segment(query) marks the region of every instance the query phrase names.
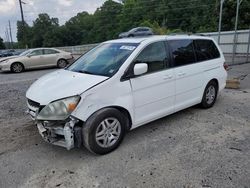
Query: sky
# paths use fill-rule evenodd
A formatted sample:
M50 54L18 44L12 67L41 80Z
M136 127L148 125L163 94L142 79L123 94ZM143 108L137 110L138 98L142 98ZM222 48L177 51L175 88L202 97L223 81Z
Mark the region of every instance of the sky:
M106 1L104 0L21 0L26 3L23 5L24 19L30 26L37 17L39 13L48 13L50 17L55 17L59 19L60 26L72 17L76 15L80 12L85 11L92 13ZM16 41L16 24L17 20L21 20L21 16L20 12L19 1L17 0L0 0L0 37L6 41L6 32L8 25L9 20L11 24L13 40Z

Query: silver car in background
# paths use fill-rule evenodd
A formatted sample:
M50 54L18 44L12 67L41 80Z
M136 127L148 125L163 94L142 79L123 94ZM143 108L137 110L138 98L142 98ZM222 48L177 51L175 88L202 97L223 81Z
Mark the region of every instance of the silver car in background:
M138 28L134 28L128 31L129 32L124 32L119 34L119 38L133 37L138 36L147 36L152 35L154 34L152 29L148 27L136 27Z
M5 60L0 62L0 70L5 71L9 71L17 73L23 72L24 70L31 69L39 68L54 67L56 66L60 68L63 68L74 61L74 58L71 53L63 51L58 49L52 48L36 48L38 49L33 49L27 50L22 53L18 56L9 57L9 58Z

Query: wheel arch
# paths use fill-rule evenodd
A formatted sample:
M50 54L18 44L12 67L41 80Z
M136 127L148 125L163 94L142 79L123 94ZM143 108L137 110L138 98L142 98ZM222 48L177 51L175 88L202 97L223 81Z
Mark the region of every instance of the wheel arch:
M219 82L217 78L214 78L210 80L207 84L212 81L214 81L216 83L217 87L218 90L219 88Z
M16 63L18 63L22 65L24 70L25 70L25 66L24 63L23 63L19 61L15 61L10 64L10 69L12 69L12 65Z
M130 114L128 110L123 107L119 106L112 106L109 108L114 108L118 110L124 115L125 115L126 119L127 117L128 122L126 124L126 129L127 131L131 129L132 125L132 119Z
M91 115L90 114L86 121L88 121L88 120L91 116L97 112L108 108L112 108L117 110L123 114L126 118L128 121L126 123L126 131L129 131L131 129L132 125L132 119L131 115L127 109L123 107L116 105L112 105L110 106L106 106L97 110L98 111L94 111Z
M67 59L62 57L60 57L57 59L57 63L61 60L63 60L67 62L68 63Z

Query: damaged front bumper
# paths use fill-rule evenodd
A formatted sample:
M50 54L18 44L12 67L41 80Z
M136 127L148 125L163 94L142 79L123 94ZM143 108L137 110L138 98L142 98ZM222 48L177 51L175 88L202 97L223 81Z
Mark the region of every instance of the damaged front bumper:
M81 147L83 142L82 139L82 130L83 122L74 117L71 116L67 119L63 121L47 121L37 120L37 116L39 112L43 106L40 106L40 104L34 101L28 100L27 105L28 103L28 108L26 112L26 114L30 115L32 119L36 122L37 127L40 134L45 141L51 144L59 146L66 148L69 150L75 147Z
M36 123L39 132L43 139L47 142L51 144L63 147L69 150L75 147L81 148L83 142L82 137L82 128L83 122L73 117L71 117L64 121L40 121L35 119L36 113L33 112L29 110L25 113L29 114Z
M69 118L69 120L64 122L50 121L37 121L37 127L40 134L45 141L51 144L67 148L67 150L69 150L75 147L81 147L82 145L82 129L79 123L79 120L73 118Z

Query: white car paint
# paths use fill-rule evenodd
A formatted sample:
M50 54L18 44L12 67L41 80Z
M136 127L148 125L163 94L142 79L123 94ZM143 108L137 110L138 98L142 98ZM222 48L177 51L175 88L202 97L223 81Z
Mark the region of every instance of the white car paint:
M33 84L27 92L26 96L30 99L38 102L43 105L47 104L58 99L80 94L82 99L75 110L71 115L85 121L95 112L102 108L113 106L121 107L127 110L130 114L132 121L132 129L146 123L201 102L202 96L207 83L214 78L219 81L220 90L225 87L227 73L224 69L223 64L225 61L223 55L218 59L212 60L206 62L193 64L181 67L173 68L124 81L120 81L125 71L132 61L143 48L152 42L165 40L184 39L188 36L154 36L149 38L125 39L121 39L107 42L115 43L118 42L140 42L140 44L120 68L118 72L111 78L90 75L63 70L49 74L41 78ZM199 36L189 36L192 39L199 39ZM207 38L202 36L202 39Z
M81 95L81 100L76 109L72 112L72 116L85 122L92 114L101 109L107 107L119 107L128 111L132 121L131 129L191 106L200 103L206 86L210 80L215 79L218 81L220 91L225 87L227 74L223 66L225 60L221 50L214 41L220 52L220 57L216 59L179 67L175 67L133 78L125 80L122 80L123 75L138 54L148 45L157 41L165 41L179 39L205 39L214 40L207 37L182 35L184 36L156 36L145 38L133 38L114 40L105 43L140 43L139 45L122 65L117 73L110 78L99 76L88 75L80 73L76 73L66 70L58 71L45 76L34 83L27 92L26 97L43 105L46 105L53 101L70 96Z
M91 75L79 73L68 71L62 69L48 74L42 77L32 85L27 93L26 97L31 99L35 101L39 101L40 105L46 105L51 102L59 99L81 94L82 93L86 90L95 85L109 78L108 77Z

